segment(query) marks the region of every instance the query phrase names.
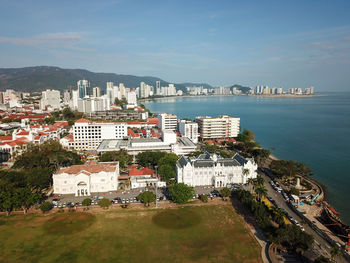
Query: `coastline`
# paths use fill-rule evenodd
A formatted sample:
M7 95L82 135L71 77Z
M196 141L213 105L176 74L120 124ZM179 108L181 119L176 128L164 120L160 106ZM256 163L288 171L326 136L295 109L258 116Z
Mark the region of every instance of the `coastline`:
M309 180L313 183L317 185L323 194L323 198L321 199L325 200L327 199L326 196L327 189L326 186L317 180L313 178L307 177L306 178L303 176L304 179ZM280 159L276 157L276 156L271 153L269 157L272 160L279 161Z
M223 95L219 94L221 95L196 95L168 96L145 98L141 98L137 100L140 101L146 101L144 102L150 101L166 99L175 98L173 99L180 98L199 98L220 97L241 97L243 96L248 97L269 98L302 98L319 97L328 96L325 94L319 94L301 95L285 94L277 95L269 94L271 95L265 94L265 95L245 94L239 94L241 95L233 94Z

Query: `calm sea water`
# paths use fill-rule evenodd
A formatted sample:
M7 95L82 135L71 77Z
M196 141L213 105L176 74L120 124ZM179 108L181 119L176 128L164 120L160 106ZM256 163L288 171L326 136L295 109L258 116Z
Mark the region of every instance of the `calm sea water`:
M214 116L226 114L241 117L241 127L254 131L256 135L256 139L263 147L271 150L276 157L287 160L296 160L304 163L313 169L314 177L327 187L327 198L331 205L341 213L341 218L350 225L350 100L350 93L345 93L328 93L327 96L304 98L264 98L240 96L218 97L197 97L161 99L143 103L154 113L166 112L175 114L181 118L189 118L193 119L197 116Z

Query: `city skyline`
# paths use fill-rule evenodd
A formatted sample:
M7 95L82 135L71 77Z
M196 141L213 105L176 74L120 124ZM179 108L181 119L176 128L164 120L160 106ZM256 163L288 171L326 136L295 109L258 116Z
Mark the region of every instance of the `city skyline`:
M2 1L0 20L0 68L46 65L67 68L82 68L97 72L106 72L144 76L155 76L173 83L190 82L207 83L214 86L228 86L236 83L252 87L263 84L286 88L315 86L318 91L349 91L350 45L350 3L346 1L327 1L309 2L299 1L287 2L271 1L243 3L223 1L219 4L207 1L201 2L184 2L154 1L150 2L104 1L100 3L89 1L50 3L43 1L14 3L10 1Z

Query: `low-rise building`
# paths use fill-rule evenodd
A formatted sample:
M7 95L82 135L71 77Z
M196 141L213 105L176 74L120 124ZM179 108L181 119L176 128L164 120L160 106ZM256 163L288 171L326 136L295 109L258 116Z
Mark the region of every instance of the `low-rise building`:
M197 150L197 145L195 144L189 139L185 137L181 138L176 138L176 133L169 131L162 131L162 139L154 138L132 138L107 140L103 140L97 150L98 153L102 153L110 151L118 151L122 149L127 150L128 154L135 155L142 152L151 151L162 151L170 153L171 152L179 155L183 154L186 155L192 152Z
M102 163L98 163L94 161L90 161L83 165L74 165L66 168L62 168L55 174L53 174L53 184L54 194L73 194L76 196L89 196L93 193L112 191L116 191L118 188L119 164L118 162Z
M129 172L130 185L131 189L139 188L154 187L157 185L159 187L165 187L166 183L165 182L161 182L156 176L156 174L155 170L148 168L136 169L138 168L132 168Z
M207 186L224 187L230 184L243 184L247 183L248 178L257 178L257 165L253 158L245 158L238 154L237 154L232 158L224 158L215 154L204 153L196 157L189 157L183 156L177 161L176 168L176 178L178 183L184 183L190 186Z
M77 150L96 150L100 143L105 139L121 139L127 136L127 127L126 123L120 123L97 121L91 121L83 118L76 121L73 127L74 149Z

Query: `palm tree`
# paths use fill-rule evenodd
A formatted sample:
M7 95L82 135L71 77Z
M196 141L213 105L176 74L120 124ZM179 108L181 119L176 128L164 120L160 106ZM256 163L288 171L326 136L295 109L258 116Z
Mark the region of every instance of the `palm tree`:
M271 207L273 220L280 225L283 224L284 224L284 212L279 208L275 206L273 206Z
M258 186L263 186L264 185L264 181L263 177L259 175L260 176L257 176L255 180L257 185Z
M251 191L250 191L252 194L252 189L254 189L254 179L252 178L248 178L247 181L248 185L251 185L252 187Z
M245 176L249 175L250 172L249 169L245 168L244 170L243 168L243 175Z
M262 198L263 197L267 196L267 188L266 190L265 186L262 185L258 186L255 190L255 192L259 199L260 202Z
M332 260L335 262L336 262L335 259L336 257L340 257L341 255L341 250L337 247L332 247L330 252Z

